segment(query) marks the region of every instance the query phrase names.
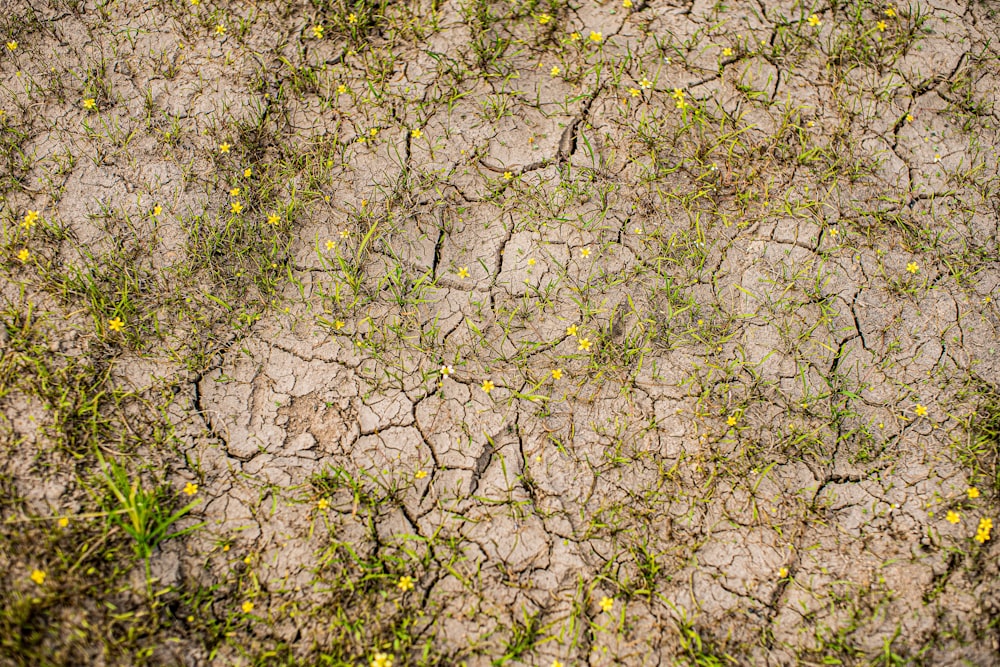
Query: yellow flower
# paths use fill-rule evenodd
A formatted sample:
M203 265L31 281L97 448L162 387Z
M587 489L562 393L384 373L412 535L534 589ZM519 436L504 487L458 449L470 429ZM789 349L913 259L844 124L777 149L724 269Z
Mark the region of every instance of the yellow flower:
M404 592L408 591L413 590L414 586L414 580L411 576L404 575L398 580L397 587Z
M378 132L378 128L372 127L374 128L370 128L369 133L370 137L374 138L377 136Z
M968 499L977 499L980 495L978 488L974 487L970 487L967 491Z
M415 479L423 479L427 477L428 476L428 472L424 470L419 470L414 475Z
M63 528L67 527L69 523L69 518L67 517L62 517L58 519L58 525Z
M352 13L347 16L349 24L356 24L358 19L357 18L356 14Z
M244 170L243 174L245 178L250 178L252 175L252 168L248 168Z
M218 148L220 153L229 153L231 147L229 143L227 142L223 142L225 143L220 144Z
M877 27L880 32L884 32L886 30L887 26L886 22L881 20L877 22Z
M632 0L623 0L622 3L623 8L630 9L633 5L633 4Z
M14 51L18 46L18 42L13 40L8 42L7 41L6 46L9 51Z
M587 247L585 247L581 249L581 255L584 259L589 257L591 253L591 249Z
M561 72L560 68L557 66L553 66L550 71L550 76L554 77L558 76Z
M243 208L242 204L237 201L231 203L231 213L238 214L242 212Z
M949 523L953 524L957 524L960 520L960 516L956 511L949 510L946 515L946 519Z
M722 55L726 57L728 57L733 55L733 49L729 47L724 47L722 51Z
M162 206L157 204L158 205L155 205L153 209L152 214L154 217L158 217L162 212Z
M317 509L322 510L320 511L327 509L330 505L329 501L325 498L320 498L316 505Z
M628 89L629 94L633 97L638 97L641 93L641 91L637 88L633 88Z
M685 93L682 89L678 88L674 88L671 97L675 100L680 101L684 100Z
M727 418L727 422L726 422L728 426L734 426L738 423L738 419L736 415L731 415Z
M468 267L460 267L457 273L458 277L464 279L464 278L468 278L470 274L469 273Z
M892 18L896 16L896 12L892 6L886 8L885 13L886 16Z
M928 411L926 407L918 403L915 408L915 412L917 416L923 417L927 415Z
M273 226L278 224L280 221L280 216L273 213L267 216L267 223Z
M198 484L190 482L188 482L183 489L183 494L190 496L197 494L198 490Z
M838 235L839 233L838 229L836 228L831 228L829 231L830 235L834 237Z
M327 250L331 250L336 246L335 242L331 240L327 240L326 244L325 245Z
M419 139L422 138L423 134L422 129L421 131L418 127L417 129L413 129L411 132L411 137L415 139Z
M251 601L247 600L242 604L241 608L244 613L249 613L253 611L255 605Z
M808 21L809 25L814 26L814 27L820 25L821 21L817 15L815 14L814 14L809 17Z
M333 323L333 328L339 331L348 325L342 320L337 320L337 321Z
M88 110L94 110L97 106L95 98L87 98L82 101L83 107Z
M563 372L561 369L553 369L552 371L552 375L553 379L558 380L562 378Z
M123 330L124 326L124 322L118 316L109 320L108 327L111 331L116 332Z
M907 113L905 119L908 122L912 122L915 120L914 116L909 113Z
M235 197L239 195L240 191L240 189L238 188L234 188L229 191L229 193L231 197Z
M906 267L907 271L912 274L916 274L919 270L918 264L915 262L909 262Z
M370 667L392 667L394 659L392 655L380 652L374 655L370 662Z
M590 40L595 43L599 43L602 41L603 37L602 33L598 31L591 31L589 37Z
M196 6L200 4L200 0L190 0L190 4L194 6Z
M587 351L591 348L591 343L588 338L581 338L578 342L578 351Z
M554 659L550 667L563 667L563 663L561 663L558 659ZM630 0L624 0L627 2Z
M343 94L347 93L348 89L346 85L342 84L339 84L337 88L337 93L339 94Z
M779 578L785 578L787 577L789 572L787 568L785 567L781 567L778 572Z
M601 599L599 604L601 608L604 612L609 612L613 609L614 605L614 600L611 598L606 596Z
M39 212L34 210L28 210L25 215L21 224L22 228L29 229L34 226L39 218Z
M46 578L46 572L36 569L31 572L30 578L33 582L39 586L43 584Z
M23 263L27 262L30 259L31 255L30 251L26 248L22 248L18 253L17 258Z
M567 327L566 331L566 335L571 336L576 336L578 330L577 325L574 324Z
M533 266L536 264L536 260L533 258L529 258L527 261L528 266Z
M990 539L990 534L992 526L992 519L984 517L981 518L977 529L977 533L974 539L980 543L984 543Z
M226 27L222 24L218 24L215 28L214 32L216 33L214 34L221 36L225 34L226 32Z
M569 36L571 41L577 41L582 38L581 37L581 33L575 31L569 34Z
M485 380L481 386L481 388L486 394L490 394L493 389L495 388L495 384L490 380Z
M313 33L314 38L319 39L323 38L324 27L321 25L314 25L311 29L312 35Z
M542 25L548 24L553 18L548 14L543 13L537 17L538 23Z
M345 239L349 238L350 234L349 230L345 229L342 229L339 233L339 235L341 239Z
M506 180L510 180L514 177L512 172L506 170L503 174L503 178Z
M644 77L639 81L639 85L644 91L652 87L653 83L652 81L645 77Z

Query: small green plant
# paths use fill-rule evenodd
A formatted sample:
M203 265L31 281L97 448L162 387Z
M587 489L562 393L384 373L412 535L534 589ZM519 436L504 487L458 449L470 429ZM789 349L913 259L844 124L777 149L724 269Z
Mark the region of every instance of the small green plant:
M98 451L97 456L100 464L102 480L110 492L110 498L105 500L104 507L110 520L134 539L134 548L137 555L146 561L147 569L152 552L161 542L188 534L203 526L204 522L172 531L174 525L200 503L200 498L171 513L169 507L170 501L168 488L161 485L152 490L146 490L138 477L132 478L127 470L114 459L108 460Z

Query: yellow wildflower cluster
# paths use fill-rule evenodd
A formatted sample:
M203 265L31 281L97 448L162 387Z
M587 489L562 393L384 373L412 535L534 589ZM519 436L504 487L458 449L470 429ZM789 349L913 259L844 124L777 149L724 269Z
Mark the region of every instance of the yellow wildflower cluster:
M980 543L984 543L990 539L990 534L992 527L992 519L984 517L980 519L980 520L974 540Z

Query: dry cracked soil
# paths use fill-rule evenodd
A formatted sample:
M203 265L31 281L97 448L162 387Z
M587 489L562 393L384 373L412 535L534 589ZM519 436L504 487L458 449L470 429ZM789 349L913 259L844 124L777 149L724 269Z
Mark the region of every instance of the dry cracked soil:
M0 0L0 665L538 665L1000 665L1000 552L991 522L1000 519L1000 173L1000 6L994 1L833 2L662 0Z

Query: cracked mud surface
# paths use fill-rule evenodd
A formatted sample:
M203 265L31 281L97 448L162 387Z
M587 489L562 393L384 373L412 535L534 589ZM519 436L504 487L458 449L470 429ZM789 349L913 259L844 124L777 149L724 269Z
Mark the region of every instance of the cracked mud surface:
M1000 430L1000 181L997 158L1000 17L991 3L841 4L804 9L796 3L385 3L52 3L14 3L0 22L9 45L0 58L3 147L3 355L0 580L8 636L0 662L19 665L38 653L59 664L367 664L389 654L397 665L1000 664L1000 571L996 539L974 540L981 519L998 517ZM97 455L128 463L138 477L174 491L196 483L199 505L176 525L196 529L158 544L145 567L107 513ZM108 605L157 621L129 634L129 616L98 629ZM120 560L120 588L93 584L89 562L104 576ZM80 518L45 533L59 515Z

